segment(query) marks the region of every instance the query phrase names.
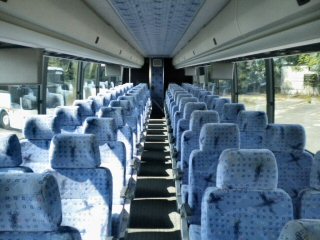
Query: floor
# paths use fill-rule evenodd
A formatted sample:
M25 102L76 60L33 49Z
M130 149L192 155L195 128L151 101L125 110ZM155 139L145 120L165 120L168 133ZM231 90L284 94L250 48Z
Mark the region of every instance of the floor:
M131 206L130 217L130 221L127 238L125 239L134 240L177 240L181 239L180 234L180 216L176 208L176 202L174 182L172 172L172 165L170 156L168 139L165 119L150 119L147 130L147 134L143 153L141 159L141 168L138 175L136 193Z

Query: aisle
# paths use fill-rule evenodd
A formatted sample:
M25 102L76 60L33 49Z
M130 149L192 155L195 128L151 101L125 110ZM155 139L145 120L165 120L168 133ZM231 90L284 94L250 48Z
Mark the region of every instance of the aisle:
M149 121L146 140L142 157L141 169L138 178L135 198L132 203L130 214L130 222L127 239L132 240L180 240L180 216L176 210L176 202L174 182L172 174L172 170L166 126L164 119L150 119Z

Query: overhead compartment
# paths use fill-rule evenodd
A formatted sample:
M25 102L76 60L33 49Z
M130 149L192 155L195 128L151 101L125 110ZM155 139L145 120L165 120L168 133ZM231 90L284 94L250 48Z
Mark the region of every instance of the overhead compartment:
M86 58L134 67L141 67L144 62L144 58L132 47L114 31L114 29L95 14L83 1L75 0L45 0L30 0L26 1L16 0L11 0L6 2L0 2L0 41L4 41L12 43L18 43L25 46L30 46L60 53L69 54Z
M207 26L200 31L198 35L183 48L173 59L173 64L178 68L208 63L213 62L275 50L283 49L295 46L301 46L310 44L320 42L320 33L319 29L320 25L320 0L310 0L308 3L301 6L294 0L265 0L261 1L251 0L232 0Z

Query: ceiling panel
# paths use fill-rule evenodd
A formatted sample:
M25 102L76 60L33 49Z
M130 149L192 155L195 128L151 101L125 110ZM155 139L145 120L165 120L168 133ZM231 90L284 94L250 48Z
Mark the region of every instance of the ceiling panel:
M173 51L195 17L205 0L109 0L114 9L118 14L124 24L134 37L147 56L171 56Z

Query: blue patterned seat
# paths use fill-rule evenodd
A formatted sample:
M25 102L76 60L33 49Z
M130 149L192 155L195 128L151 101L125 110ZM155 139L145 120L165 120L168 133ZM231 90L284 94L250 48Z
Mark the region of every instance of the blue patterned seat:
M92 109L95 115L99 112L100 108L104 106L104 97L100 96L91 96L87 98L89 99L88 100L92 101L92 108L94 109Z
M10 134L0 138L0 173L6 173L33 172L30 168L22 166L20 166L22 163L22 159L21 148L20 143L18 137L14 134Z
M221 123L237 123L237 119L240 112L245 110L245 108L244 104L238 103L227 103L223 105L223 109L221 119Z
M314 161L312 167L311 166L310 181L310 187L303 190L299 193L299 199L298 218L313 219L319 219L320 217L320 177L319 179L320 173L320 152L317 152L314 157Z
M179 106L182 98L189 97L193 97L192 94L189 93L184 91L178 91L175 95L175 99L172 103L169 114L170 114L169 116L171 121L171 125L175 124L174 123L174 116L175 112L179 111Z
M189 169L188 192L188 203L193 212L189 222L198 224L200 223L201 205L201 199L206 188L210 186L215 186L216 180L216 170L219 157L222 151L229 148L239 148L239 130L237 124L230 124L226 123L222 124L216 123L208 123L203 125L200 133L199 142L200 150L193 150L189 158Z
M201 223L201 240L220 239L273 240L277 239L282 228L286 223L293 218L293 211L291 199L287 193L281 189L277 189L277 164L274 156L272 152L266 149L228 149L221 153L217 169L216 187L210 187L206 189L202 200Z
M215 102L215 106L213 110L217 111L220 117L221 118L222 118L223 112L223 110L224 104L229 103L231 103L230 99L224 98L218 98Z
M209 123L219 123L219 116L217 112L212 110L205 111L197 110L192 112L189 126L189 130L185 131L182 135L181 140L181 155L180 162L179 166L182 173L182 185L181 189L182 197L182 203L185 203L187 198L186 196L187 194L188 174L189 168L188 166L189 162L189 158L192 151L200 148L199 143L200 130L204 124Z
M320 236L320 220L318 219L301 219L297 220L292 220L287 223L283 228L278 239L279 240L318 240Z
M72 226L78 229L81 234L82 240L87 240L98 239L102 240L111 235L112 187L112 178L111 173L108 169L100 167L100 157L99 146L95 136L91 134L56 134L52 140L50 148L50 158L52 170L51 172L57 180L61 196L62 212L62 225Z
M123 204L123 200L121 197L121 192L123 187L126 186L126 165L125 146L123 142L117 141L117 128L115 120L112 118L103 118L91 117L86 119L84 126L84 133L89 134L94 134L98 142L99 146L101 162L101 167L105 167L111 170L113 179L118 179L115 181L113 181L113 204Z
M217 95L206 95L204 101L206 103L208 110L212 110L215 109L215 104L217 100L218 98L219 100L219 96Z
M185 105L188 103L194 102L198 102L197 98L193 97L182 97L180 100L179 106L179 110L174 113L172 128L173 128L173 136L176 137L177 131L177 125L179 120L183 118L184 108L185 110Z
M61 107L57 107L55 110L55 119L54 121L58 123L59 129L57 133L61 132L62 133L81 133L82 131L82 124L79 113L79 107L75 106L65 106Z
M111 100L112 96L111 97L111 93L99 93L98 92L97 97L99 97L103 98L103 106L107 107L107 105L108 107Z
M175 147L176 145L176 149L179 153L181 150L181 137L184 131L188 130L189 128L189 124L191 115L193 111L198 110L206 110L206 104L202 102L188 102L190 103L186 103L183 113L183 118L181 119L177 122L176 133L176 142Z
M89 117L94 116L95 114L95 106L93 101L91 100L76 100L73 102L73 106L77 106L78 108L78 113L81 123L82 124L88 116Z
M42 172L50 168L49 159L49 149L51 140L54 134L60 132L60 126L54 117L46 115L36 115L30 117L25 121L25 125L23 131L25 138L20 141L22 158L22 165L26 167L30 168L35 172Z
M264 147L272 151L276 158L278 166L279 178L279 187L285 190L290 196L292 198L294 209L297 210L298 206L298 195L301 190L309 187L309 180L311 168L313 161L313 156L304 150L305 144L305 133L304 129L301 125L289 124L269 124L266 129L266 135Z
M205 90L201 90L203 91L200 91L198 98L199 102L202 102L207 103L205 101L205 97L212 94L210 93L212 92Z
M0 232L0 239L7 240L63 240L81 240L79 231L66 225L61 226L62 215L61 208L61 201L57 182L53 176L49 174L27 173L14 173L10 174L1 174L0 177L0 213L1 217Z
M237 123L239 127L240 133L240 147L242 148L251 149L258 148L258 149L263 147L263 143L265 138L266 129L268 122L267 116L265 112L261 111L241 111L238 116Z

